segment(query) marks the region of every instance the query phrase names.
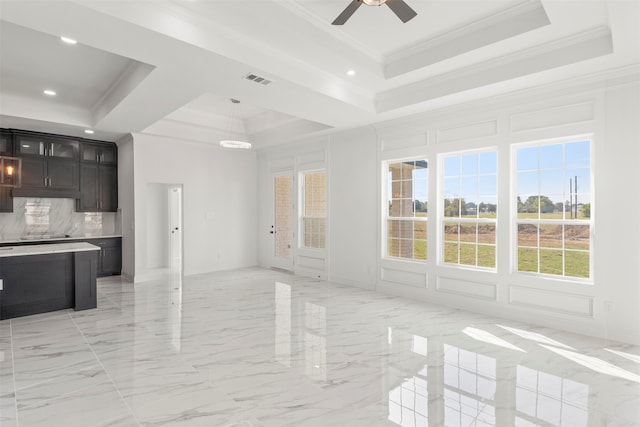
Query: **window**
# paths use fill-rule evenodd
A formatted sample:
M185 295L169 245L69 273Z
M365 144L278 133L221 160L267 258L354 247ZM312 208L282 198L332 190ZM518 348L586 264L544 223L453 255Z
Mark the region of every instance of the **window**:
M302 214L303 246L307 248L325 248L326 222L326 175L325 171L316 171L312 172L307 172L302 174L303 182L303 210Z
M497 207L497 153L492 151L443 156L443 213L442 217L443 247L442 260L447 264L451 264L495 268L496 264L496 229Z
M517 233L517 271L581 278L590 278L591 216L591 198L590 139L558 143L540 143L518 146L515 150L516 173Z
M427 260L427 210L428 166L426 160L411 160L407 161L389 162L387 172L388 187L387 194L387 202L388 208L386 217L387 255L391 257L420 260Z

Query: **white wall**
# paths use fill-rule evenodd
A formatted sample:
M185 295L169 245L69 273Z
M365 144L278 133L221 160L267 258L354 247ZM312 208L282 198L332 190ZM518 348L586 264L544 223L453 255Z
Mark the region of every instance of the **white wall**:
M135 274L135 211L134 158L133 139L131 135L128 135L117 142L118 148L118 209L121 213L122 229L122 275L133 281Z
M148 269L157 268L165 268L169 267L169 248L168 189L167 184L148 183L145 191L147 211L146 224L147 249L146 266Z
M135 281L142 281L150 278L151 271L147 264L148 242L146 221L149 207L145 192L149 183L183 184L183 238L184 274L189 275L248 266L257 265L256 233L257 215L257 168L255 152L244 150L227 150L211 145L200 144L142 134L133 134L135 189Z
M640 210L640 194L636 188L640 182L640 76L636 68L615 74L553 85L384 123L371 127L327 136L329 183L329 248L326 255L328 277L337 282L449 305L474 311L626 342L640 343L640 222L635 218ZM382 204L381 199L381 166L383 160L420 155L428 158L430 168L429 207L431 212L437 212L436 160L439 153L496 146L499 158L499 194L502 201L498 222L498 267L496 271L483 272L440 265L436 262L438 225L434 215L429 220L429 259L425 264L382 259L380 252ZM594 134L593 150L595 182L593 219L594 225L594 276L591 284L519 274L512 271L512 227L509 203L511 190L509 157L512 143L584 134ZM260 153L260 182L264 182L272 164L279 158L300 156L308 146L291 144L287 148ZM260 264L269 266L270 241L266 234L259 234ZM268 206L267 195L261 194L260 206ZM626 201L622 210L619 201Z

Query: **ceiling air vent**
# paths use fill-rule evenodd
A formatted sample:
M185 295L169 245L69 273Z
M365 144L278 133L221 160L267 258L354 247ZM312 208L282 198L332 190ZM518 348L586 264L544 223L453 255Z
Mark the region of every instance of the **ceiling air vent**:
M247 74L243 77L243 78L250 81L266 86L272 83L272 81L267 79L264 77L251 73Z

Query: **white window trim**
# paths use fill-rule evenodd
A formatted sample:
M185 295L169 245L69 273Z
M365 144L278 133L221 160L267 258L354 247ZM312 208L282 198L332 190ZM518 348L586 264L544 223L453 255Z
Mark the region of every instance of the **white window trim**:
M566 137L548 138L510 144L510 182L511 186L509 206L510 210L510 236L511 240L510 251L510 274L515 276L535 278L539 279L590 285L594 284L594 249L595 199L595 180L594 157L595 134L591 132ZM591 211L589 220L547 220L543 222L532 219L518 219L517 199L518 195L517 180L517 152L518 148L538 146L549 144L561 144L581 141L579 140L590 140L590 195ZM550 225L590 225L589 256L589 278L572 276L560 275L536 272L518 271L518 233L517 228L519 224Z
M429 237L428 228L431 208L424 217L390 217L388 203L390 199L388 175L390 164L414 161L425 161L427 164L427 203L430 199L429 190L429 184L431 180L431 174L429 166L429 161L426 155L416 156L393 158L382 160L382 182L383 188L381 225L382 231L382 238L381 246L382 252L381 256L382 260L387 260L401 262L414 263L422 265L426 264L430 261L429 254ZM417 219L425 223L427 234L426 244L427 246L426 260L410 258L394 257L389 255L388 220L409 220L413 221Z
M437 266L459 270L466 270L487 272L494 273L498 273L498 266L500 249L499 244L499 219L502 214L500 212L501 201L499 196L500 190L500 151L498 146L494 145L475 149L471 149L442 152L438 153L438 171L437 184L438 192L436 221L437 239ZM485 218L474 218L446 217L444 214L444 187L445 183L444 168L444 158L451 156L459 156L467 154L479 154L487 152L496 152L496 192L495 197L497 208L497 214L495 219ZM447 220L465 223L491 224L495 225L495 262L495 267L489 267L473 265L448 263L444 261L445 245L445 239L443 229L443 225ZM487 244L476 243L476 246L491 246Z

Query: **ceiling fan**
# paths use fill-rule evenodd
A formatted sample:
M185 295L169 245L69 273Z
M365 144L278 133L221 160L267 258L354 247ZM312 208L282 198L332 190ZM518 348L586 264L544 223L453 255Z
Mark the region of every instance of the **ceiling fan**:
M343 25L363 3L370 6L378 6L386 4L404 24L416 16L417 14L410 6L406 4L404 0L352 0L351 2L337 18L332 23L332 25Z

